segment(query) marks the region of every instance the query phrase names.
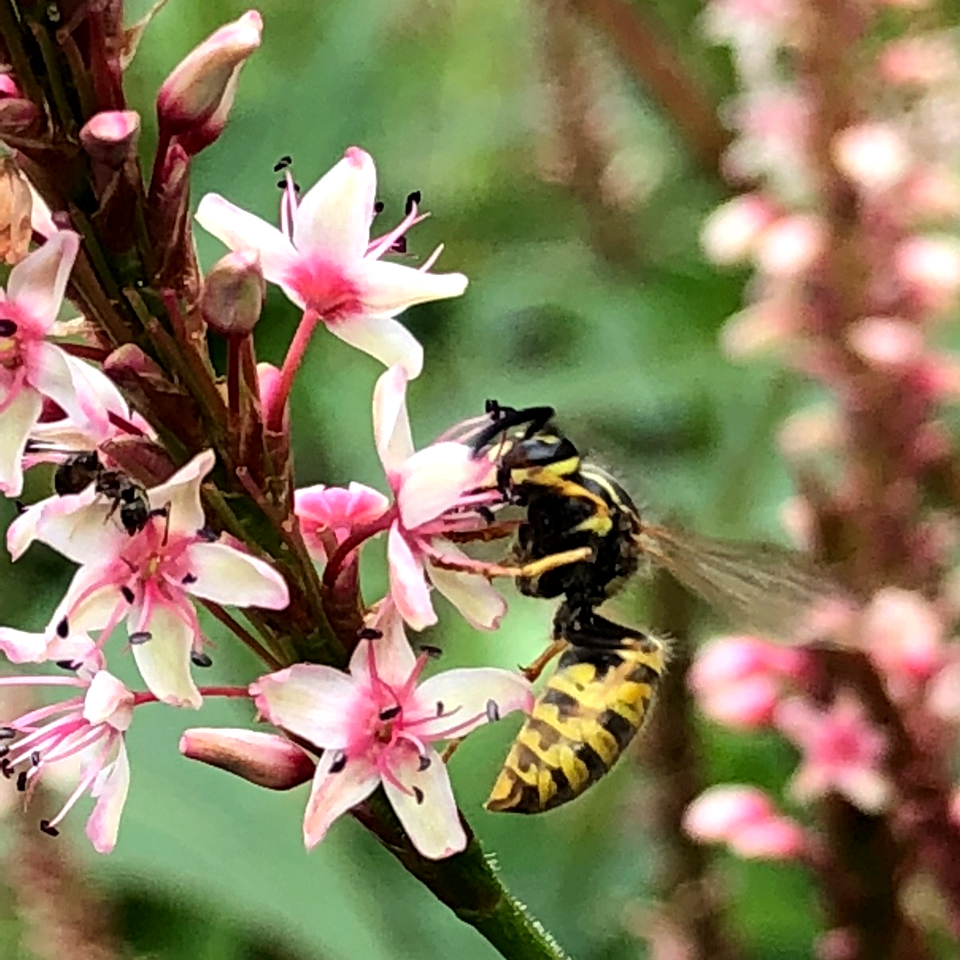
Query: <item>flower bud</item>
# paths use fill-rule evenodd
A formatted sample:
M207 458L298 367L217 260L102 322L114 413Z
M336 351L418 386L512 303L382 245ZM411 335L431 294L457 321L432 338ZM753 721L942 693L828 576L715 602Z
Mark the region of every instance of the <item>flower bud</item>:
M32 233L31 218L33 203L29 184L10 157L1 157L0 162L0 257L6 263L12 265L23 259L27 254Z
M94 115L80 131L80 140L86 152L96 161L113 168L120 167L135 151L140 131L140 117L136 111L103 111Z
M906 140L896 128L889 124L870 122L849 127L837 134L832 144L832 155L835 163L844 176L864 192L881 192L891 189L903 180L911 166L912 158Z
M8 74L0 74L0 98L18 98L22 97L22 93L12 76Z
M9 135L26 136L39 129L41 117L40 110L33 101L21 98L6 98L0 97L0 134Z
M216 137L222 127L233 100L239 71L248 58L261 45L262 19L258 12L251 10L235 21L220 28L190 53L170 74L158 93L157 110L162 135L182 137L203 131L204 146L213 141L206 139L212 131L205 128L216 115L214 126L219 126L212 138ZM190 153L198 152L188 147Z
M238 250L227 254L216 263L205 278L200 300L200 308L202 316L211 329L225 336L247 335L251 333L261 314L265 292L265 283L258 255L255 251Z
M711 262L723 265L740 263L746 260L753 254L762 231L777 217L773 203L767 198L759 194L753 193L737 197L716 208L706 219L701 230L700 242L706 256Z
M314 776L315 763L307 753L294 743L277 735L241 729L192 728L184 732L178 748L184 756L225 770L262 787L275 790L288 790L310 780Z

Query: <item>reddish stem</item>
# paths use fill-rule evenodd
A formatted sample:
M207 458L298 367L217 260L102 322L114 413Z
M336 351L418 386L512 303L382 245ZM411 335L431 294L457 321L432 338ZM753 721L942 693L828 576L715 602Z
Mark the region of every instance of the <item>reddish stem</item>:
M347 539L342 542L329 560L323 575L322 583L326 589L331 589L335 586L345 562L351 553L364 542L374 536L387 530L399 516L398 508L395 503L379 518L353 531Z
M278 431L282 430L284 410L292 387L293 381L314 332L321 319L320 315L308 307L304 312L288 351L280 373L280 378L275 391L269 402L269 406L265 412L268 425L271 429Z

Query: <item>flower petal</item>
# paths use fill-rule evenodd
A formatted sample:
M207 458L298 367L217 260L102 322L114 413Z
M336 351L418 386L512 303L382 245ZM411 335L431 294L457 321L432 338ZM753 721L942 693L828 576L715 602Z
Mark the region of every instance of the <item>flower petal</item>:
M383 785L387 796L413 845L423 857L434 860L445 858L461 851L466 847L467 838L460 819L446 767L435 750L428 749L425 755L429 762L424 770L422 758L412 751L394 752L391 756L392 773L409 794L385 778Z
M409 530L437 517L455 504L465 493L478 485L489 472L489 465L473 457L468 447L457 442L440 442L428 446L409 457L400 470L400 487L397 493L397 501L403 525Z
M250 693L260 714L276 726L285 729L319 747L337 750L347 747L350 741L350 726L364 700L363 693L357 683L347 674L327 666L311 664L296 664L291 667L262 677L250 685Z
M81 425L88 425L98 443L108 439L114 431L107 415L112 413L123 419L129 419L129 409L123 397L114 383L96 367L89 363L64 352L63 357L69 369L76 397L85 418L77 422Z
M368 259L351 268L353 279L361 289L361 300L367 312L379 316L394 316L409 307L421 303L463 295L468 283L467 277L460 273L435 274L392 262Z
M148 491L150 504L153 509L169 508L169 532L170 536L194 534L205 526L205 517L201 501L200 490L203 479L213 468L216 456L212 450L206 450L196 455L175 473L168 481Z
M0 415L0 492L12 498L21 495L23 485L22 460L29 434L39 418L42 407L42 396L34 389L24 386Z
M339 772L331 774L330 769L334 761L340 758L336 751L327 750L318 763L303 823L304 842L307 849L311 849L320 842L335 819L366 799L376 788L380 781L377 769L364 758L349 759Z
M7 627L0 627L0 651L13 663L40 662L46 660L48 637L46 633L34 633Z
M56 233L45 243L12 269L7 286L7 298L14 302L46 331L55 320L63 300L67 282L79 249L80 236L72 231L63 230Z
M397 365L404 369L409 379L418 377L423 368L423 347L410 331L393 318L360 314L327 324L329 331L340 339L389 367Z
M123 683L106 670L101 670L92 678L84 699L83 716L89 723L97 725L106 723L118 731L127 730L133 717L134 696Z
M128 757L122 738L118 738L117 755L113 762L104 767L97 776L91 789L91 795L98 800L86 824L86 833L95 850L102 854L110 853L114 847L116 842L122 813L128 793L130 776Z
M414 454L414 448L405 399L408 377L403 367L394 366L381 375L376 384L373 397L373 428L377 452L388 478L399 471L406 460Z
M415 630L421 630L437 622L437 617L430 598L430 591L425 578L423 568L400 531L395 522L391 527L388 537L388 559L391 597L404 620Z
M444 569L428 564L424 567L431 582L457 609L466 620L477 629L492 630L497 628L506 610L506 601L489 582L479 575ZM451 543L436 537L433 544L445 555L454 557L461 556L467 559L465 554Z
M133 608L128 622L137 623L137 629L149 633L150 637L146 642L134 643L131 648L142 678L149 689L160 701L171 705L199 709L203 700L190 674L191 654L194 642L194 629L178 613L175 608L156 603L148 620L141 623L139 609Z
M461 668L439 673L429 678L418 687L414 695L415 709L418 715L429 716L435 715L437 702L444 703L444 716L429 720L417 725L417 732L429 739L445 739L451 728L455 728L455 736L461 736L473 729L516 710L530 713L535 699L530 683L521 674L496 668Z
M293 243L300 253L320 256L342 264L362 260L367 248L376 192L376 171L372 157L359 147L349 147L340 161L332 168L306 193L297 206L293 227Z
M47 637L64 632L63 620L68 620L65 625L67 634L86 633L105 628L114 618L118 610L118 605L126 603L118 585L110 574L109 567L97 567L86 564L76 570L66 593L56 608L47 628Z
M281 231L264 220L234 205L218 194L207 194L201 200L195 217L202 227L226 244L232 250L254 250L258 252L264 277L271 282L278 283L286 274L297 255L292 243Z
M34 534L36 538L80 565L95 563L103 558L118 557L128 537L120 524L115 510L113 519L118 522L108 522L113 506L95 493L95 488L91 485L79 493L50 498L42 502L44 506L35 522Z
M184 557L195 580L184 587L188 593L218 603L243 607L254 606L269 609L284 609L289 603L289 590L281 575L267 563L226 544L220 543L196 542L185 549Z
M89 427L96 435L106 437L109 428L105 410L100 406L97 394L87 392L87 383L83 376L78 381L75 377L73 364L81 364L76 359L70 358L62 348L50 342L41 342L34 345L31 356L31 363L27 378L29 383L45 396L54 400L76 423Z
M361 685L369 687L371 680L369 665L369 653L372 648L378 678L390 687L399 688L407 682L417 663L417 658L406 636L403 620L395 603L386 598L380 604L373 617L368 619L367 626L380 631L382 636L372 641L363 640L358 643L351 657L349 668L352 677Z

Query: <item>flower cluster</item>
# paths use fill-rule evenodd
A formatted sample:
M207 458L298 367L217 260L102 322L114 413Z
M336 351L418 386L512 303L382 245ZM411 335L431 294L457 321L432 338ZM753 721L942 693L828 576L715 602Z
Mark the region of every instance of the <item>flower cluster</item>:
M95 90L82 78L97 108L77 121L80 143L66 148L49 109L29 97L48 85L4 71L0 137L14 143L31 180L9 159L0 172L9 280L0 295L0 493L19 498L27 469L53 466L55 494L22 507L5 538L14 561L41 542L77 566L69 586L38 632L0 626L0 651L12 665L56 664L61 674L9 672L0 687L69 692L69 698L0 719L0 772L29 797L52 767L74 771L77 785L58 813L40 825L51 836L84 792L97 799L86 830L98 852L113 849L131 776L124 737L137 708L150 703L199 710L208 696L239 697L278 731L193 729L182 738L182 752L275 790L313 780L303 827L307 847L318 843L338 815L362 805L381 786L417 852L434 860L462 851L468 842L437 741L456 741L477 727L533 705L530 685L521 673L481 668L452 670L423 678L431 654L416 654L405 633L437 623L433 587L478 628L495 628L506 604L455 540L488 527L490 509L503 502L489 460L475 455L468 442L479 424L466 422L419 451L414 448L406 408L406 386L423 368L423 348L395 317L414 304L462 295L468 282L461 273L433 273L440 247L415 267L403 262L409 230L424 219L418 192L410 194L400 224L371 236L381 206L372 156L354 146L303 195L286 168L278 225L267 223L214 193L201 198L195 220L231 249L203 278L196 262L188 204L189 165L225 128L244 64L260 45L264 22L254 10L216 31L175 68L157 93L158 140L150 184L143 183L136 152L141 118L124 104L121 80L133 34L89 8L76 13L69 64L97 75ZM295 488L290 450L289 390L319 326L387 366L372 396L374 436L390 495L357 485ZM211 665L203 615L210 614L262 658L270 673L232 686L198 686L195 672ZM268 283L276 284L303 313L280 370L257 361L253 337ZM385 533L390 592L370 607L360 600L358 556L365 543ZM133 655L143 689L128 690L106 666L125 649ZM96 197L97 239L70 227L88 197ZM213 336L226 341L226 369L216 371L210 347ZM124 264L125 275L99 287L107 261ZM77 319L59 318L66 294L84 313ZM249 628L227 610L243 608Z

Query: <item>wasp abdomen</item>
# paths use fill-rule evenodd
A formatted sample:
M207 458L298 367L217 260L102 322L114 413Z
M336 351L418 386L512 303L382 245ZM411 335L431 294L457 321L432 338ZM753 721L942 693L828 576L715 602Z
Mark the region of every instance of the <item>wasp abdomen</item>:
M602 650L574 645L566 651L514 742L485 807L492 811L539 813L571 801L602 777L614 764L642 727L665 666L665 646L658 640L639 634L625 637L623 647Z

